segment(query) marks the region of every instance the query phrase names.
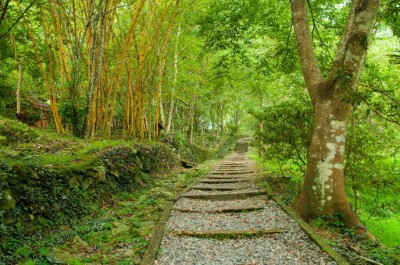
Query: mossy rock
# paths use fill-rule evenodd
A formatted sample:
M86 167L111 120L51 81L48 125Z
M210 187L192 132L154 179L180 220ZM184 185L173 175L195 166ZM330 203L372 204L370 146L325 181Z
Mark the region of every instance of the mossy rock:
M25 143L32 142L39 137L39 134L32 129L25 125L19 122L7 119L4 118L0 116L0 136L2 136L6 138L8 143L13 143L18 142Z
M7 173L0 173L0 188L4 185L6 185L8 177Z
M85 190L88 190L90 186L93 182L93 179L91 178L84 178L82 181L82 185Z
M5 149L6 150L1 150L1 154L2 156L15 159L20 157L21 156L21 152L15 150Z
M165 144L157 143L151 143L147 144L143 144L134 146L138 151L137 155L143 163L143 171L146 173L153 173L158 174L168 172L175 168L179 167L180 163L178 158L171 148L171 147Z
M54 248L48 256L48 260L54 264L69 264L70 260L71 262L72 257L71 253L70 253L59 248Z
M10 211L16 208L16 202L10 190L1 191L2 197L0 201L0 210L5 211Z
M96 175L97 178L95 179L99 182L105 182L106 180L106 168L103 166L99 166L95 168L97 174Z
M175 196L175 194L161 187L158 187L151 189L149 192L150 195L155 198L164 198L168 200L172 200Z
M113 227L111 231L111 234L114 236L120 235L129 232L130 228L131 227L121 222L115 222L111 225L113 225Z
M29 180L34 170L31 165L19 163L12 166L11 169L14 174L15 177L11 179L12 178L9 179L10 183L14 184L25 183Z
M6 137L1 135L0 136L0 146L3 145L7 145L8 143L8 141Z
M69 180L69 184L74 187L79 187L81 180L80 182L81 177L77 176L74 176Z
M89 244L82 239L78 236L74 236L76 237L73 237L70 243L72 247L83 249L85 249L89 248Z

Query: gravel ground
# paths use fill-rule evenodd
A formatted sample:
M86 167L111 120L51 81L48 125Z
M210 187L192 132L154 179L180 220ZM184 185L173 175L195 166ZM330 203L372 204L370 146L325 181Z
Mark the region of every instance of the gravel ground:
M295 229L300 230L299 226L296 227L297 223L284 212L272 201L270 201L263 210L240 213L222 213L218 214L206 213L184 213L177 211L172 212L166 228L168 230L233 230L256 229L270 229L274 228Z
M223 171L212 171L207 175L218 176L250 176L254 175L254 172L244 171L230 171L232 172L227 171L221 172Z
M236 183L252 183L249 180L245 179L210 179L206 178L208 179L204 179L200 181L198 182L200 183L215 184L219 184Z
M193 264L225 265L240 264L270 264L294 265L327 264L333 265L337 263L331 261L316 245L306 241L300 241L295 238L285 241L276 236L268 236L250 239L225 240L207 239L188 237L183 237L165 236L162 242L161 256L153 263L157 265L166 264L186 265Z
M237 189L241 189L253 187L255 186L250 183L243 182L240 182L236 183L228 183L222 184L224 183L209 184L203 183L193 186L193 189L202 188L228 188Z
M174 208L189 209L202 211L226 208L237 208L253 206L263 206L262 210L232 213L187 213L173 210L168 221L160 247L161 251L154 263L156 265L174 264L178 265L207 264L217 265L246 264L287 264L292 265L327 264L332 265L336 264L314 243L295 221L274 202L270 200L264 195L245 199L226 201L213 201L182 198L175 203ZM249 238L229 239L200 238L184 236L174 236L169 233L173 231L248 230L261 229L275 229L283 228L286 232ZM242 190L226 191L203 191L192 189L185 194L226 194L247 191L256 191L255 184L251 183L237 183L213 184L197 183L198 187L233 187ZM252 163L248 160L247 155L236 153L222 163L223 167L232 164L244 165L248 171L253 169Z
M217 170L244 170L249 169L245 166L247 165L227 165L221 166L221 165L214 168Z
M199 200L184 198L179 199L174 206L176 208L187 209L191 209L199 211L213 210L223 208L237 208L253 206L266 206L267 203L265 198L261 197L257 197L255 198L250 198L242 200L226 201L215 201Z
M213 174L209 174L203 177L206 178L210 178L227 179L232 179L241 178L239 179L247 178L251 179L253 177L246 175L219 175Z
M244 179L251 180L253 179L247 176L224 176L212 175L208 175L203 178L205 180L242 180Z
M185 193L185 194L189 195L208 194L233 194L237 193L248 192L262 191L264 190L256 189L251 187L251 188L244 189L238 190L219 191L215 191L197 190L193 189Z
M223 177L228 178L253 178L254 176L254 174L216 174L209 173L203 177L220 177L225 178Z

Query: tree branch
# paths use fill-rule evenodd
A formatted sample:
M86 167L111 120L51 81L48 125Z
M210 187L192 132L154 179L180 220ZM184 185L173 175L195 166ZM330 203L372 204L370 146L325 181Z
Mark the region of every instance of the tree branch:
M8 6L11 0L6 0L6 1L3 6L2 2L1 4L0 2L1 13L2 11L0 18L0 26L5 18L8 8Z
M323 79L321 71L315 54L313 49L313 45L310 33L307 13L306 4L305 0L291 0L291 6L293 22L296 35L297 44L298 52L300 59L301 66L305 81L311 97L313 101L316 99L318 86Z
M286 41L286 53L284 57L283 62L285 62L290 52L289 47L289 45L291 34L292 29L293 25L293 21L292 21L289 29Z
M389 118L385 116L373 107L367 100L363 100L363 101L370 110L374 112L377 116L386 121L393 123L397 125L400 125L400 120L392 119Z
M313 31L315 28L315 30L317 34L317 36L323 46L326 46L325 43L322 38L319 32L314 16L313 10L309 0L307 0L307 4L309 8L312 22L313 24Z
M21 14L17 19L6 32L1 35L0 34L0 39L1 39L9 34L9 33L18 23L29 10L37 1L38 0L33 0L29 5ZM0 25L2 21L3 20L0 20ZM5 13L1 14L5 16Z
M338 52L329 74L329 80L336 80L339 74L352 74L345 82L345 86L352 89L358 86L360 77L364 64L369 40L374 24L378 9L380 5L380 0L353 0L352 5L347 24L346 29L339 46Z
M328 77L329 80L333 80L337 75L342 62L343 61L346 45L349 39L351 30L353 26L354 20L355 7L358 0L354 0L352 5L347 22L346 28L341 40L339 46L336 56L334 60L331 68L329 72Z

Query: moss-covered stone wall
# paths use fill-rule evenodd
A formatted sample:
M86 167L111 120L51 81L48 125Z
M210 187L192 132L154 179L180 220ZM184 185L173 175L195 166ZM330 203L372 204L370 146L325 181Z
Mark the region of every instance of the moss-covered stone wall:
M106 150L93 154L96 158L87 163L75 165L74 164L54 167L48 167L26 162L17 163L10 165L4 162L0 162L0 191L1 197L0 202L1 220L7 227L17 223L28 223L37 220L56 220L60 223L67 222L71 218L75 218L85 213L85 206L91 203L102 203L116 193L138 189L148 184L156 175L170 172L180 165L176 155L169 146L161 143L153 144L137 144L131 147L118 147Z
M180 167L182 159L197 163L209 158L226 154L231 148L233 141L224 140L219 146L217 150L210 150L189 144L183 140L179 144L167 141L161 142L139 142L118 140L110 141L87 141L40 131L30 128L18 122L0 117L0 252L6 239L33 232L39 226L45 229L54 226L67 225L87 214L92 204L101 205L108 202L114 194L139 190L151 184L155 179L167 174Z

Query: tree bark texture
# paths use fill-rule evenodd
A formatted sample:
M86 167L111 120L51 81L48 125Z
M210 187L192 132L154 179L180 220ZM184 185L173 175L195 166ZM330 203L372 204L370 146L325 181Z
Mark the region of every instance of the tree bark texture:
M315 122L311 144L309 148L306 173L303 187L300 195L293 206L303 218L314 218L318 216L340 216L347 227L356 227L359 232L366 232L357 216L350 207L345 191L344 163L347 127L347 122L352 110L351 104L343 101L344 97L358 86L366 55L369 37L372 30L379 5L379 0L353 0L345 31L339 46L335 60L327 77L323 77L313 49L309 26L306 4L306 0L292 0L291 5L298 50L303 74L315 111Z

